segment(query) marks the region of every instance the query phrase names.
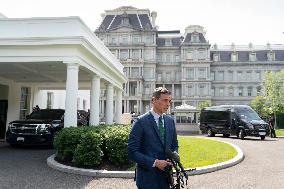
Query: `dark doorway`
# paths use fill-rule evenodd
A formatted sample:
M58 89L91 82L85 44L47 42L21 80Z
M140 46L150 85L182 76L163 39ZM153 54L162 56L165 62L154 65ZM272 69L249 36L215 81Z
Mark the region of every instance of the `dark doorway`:
M8 100L0 100L0 139L5 139L6 125L7 116Z

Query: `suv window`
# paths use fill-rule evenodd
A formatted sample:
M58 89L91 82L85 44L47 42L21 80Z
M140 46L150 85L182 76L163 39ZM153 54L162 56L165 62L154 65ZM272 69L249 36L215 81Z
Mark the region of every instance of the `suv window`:
M241 118L239 119L244 119L248 121L257 120L261 120L261 119L253 109L247 108L243 108L241 109L236 109L236 111L237 115Z
M51 119L56 120L56 119L60 120L64 114L64 110L55 110L43 109L41 110L35 111L30 114L29 119Z

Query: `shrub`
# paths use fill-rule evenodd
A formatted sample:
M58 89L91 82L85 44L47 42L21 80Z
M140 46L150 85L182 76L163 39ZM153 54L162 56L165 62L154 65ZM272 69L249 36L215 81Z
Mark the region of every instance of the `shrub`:
M62 129L58 134L54 142L54 144L56 151L56 156L59 161L72 162L75 166L84 167L96 167L103 162L109 162L113 164L118 165L128 164L127 155L127 146L128 138L130 131L131 127L123 125L117 125L115 126L109 125L107 126L86 127L66 128Z
M89 131L89 127L82 127L74 128L76 127L71 127L69 128L65 128L60 131L57 135L54 141L54 146L56 150L56 156L59 160L64 161L71 161L73 158L74 151L79 143L82 137L81 135L87 132L88 129Z
M126 127L127 126L112 126L114 127L110 127L107 131L107 133L104 137L105 141L105 151L107 155L108 161L116 165L124 164L128 163L127 154L127 146L128 138L130 130L130 126Z
M99 165L102 161L102 157L103 153L100 147L101 143L100 135L95 132L87 132L86 134L82 135L82 138L80 142L77 146L74 153L73 162L76 165L74 166L85 167L90 167Z

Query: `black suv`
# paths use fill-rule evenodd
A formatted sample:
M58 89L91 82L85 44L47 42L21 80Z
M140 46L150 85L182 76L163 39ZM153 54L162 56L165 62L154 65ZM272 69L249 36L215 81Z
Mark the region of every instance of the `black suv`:
M26 116L26 119L22 120L18 120L10 122L8 129L6 133L6 140L10 145L15 146L20 144L31 145L53 145L53 141L55 136L64 126L64 115L65 111L62 109L41 109L31 113L30 115ZM78 112L77 114L78 120L78 126L87 124L87 120Z

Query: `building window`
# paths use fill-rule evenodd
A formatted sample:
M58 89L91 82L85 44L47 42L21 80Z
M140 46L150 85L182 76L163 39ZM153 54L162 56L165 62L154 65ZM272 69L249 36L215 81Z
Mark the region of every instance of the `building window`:
M248 87L247 89L248 93L248 96L252 96L252 87Z
M272 52L268 52L267 55L267 60L270 61L274 61L275 59L275 54Z
M256 61L256 53L250 53L249 56L250 61Z
M132 40L134 44L136 44L140 42L140 36L135 35L135 37L134 35Z
M199 34L197 33L192 35L192 40L190 40L194 43L200 42L199 41Z
M192 80L194 79L194 69L192 68L187 68L186 71L186 78Z
M186 59L192 60L193 58L193 52L191 51L189 52L187 52Z
M128 35L123 35L122 34L121 41L123 44L127 44L128 42Z
M224 96L224 88L219 88L219 96Z
M180 60L180 56L179 55L175 55L175 62L179 62Z
M132 50L132 59L137 60L139 59L139 52L141 51L134 49L136 50Z
M171 55L167 54L166 57L166 61L167 63L171 62Z
M27 114L28 116L28 99L29 91L27 87L22 87L21 89L21 93L20 108L20 119L25 119L26 117Z
M261 73L260 72L256 72L255 80L257 81L261 81Z
M199 84L199 96L205 96L205 87L202 83L200 86Z
M224 71L218 71L218 75L217 80L222 81L224 80Z
M210 74L210 77L213 82L215 79L215 72L213 70Z
M53 106L54 96L53 92L47 92L47 109L52 109Z
M244 78L248 81L251 81L251 76L252 72L251 71L247 71L246 73L246 77Z
M194 94L194 90L193 85L188 85L188 93L187 91L188 96L193 96Z
M152 43L152 37L151 36L147 36L146 39L146 43L148 44Z
M218 62L219 60L219 55L218 54L214 54L214 59L213 57L214 62Z
M120 59L122 60L126 60L128 57L128 51L126 50L121 50L120 53Z
M198 59L200 60L204 60L206 58L205 54L206 56L205 50L199 50L198 53Z
M165 42L165 46L171 46L172 44L172 43L171 39L166 39Z
M238 96L243 96L243 87L239 87L238 90Z
M233 75L234 72L232 71L228 71L228 79L229 81L233 81L234 80Z
M112 36L110 42L112 44L116 44L116 37Z
M234 89L235 88L231 87L229 89L229 94L227 95L231 96L234 96Z
M201 79L206 79L205 68L198 68L198 78Z
M131 74L132 77L138 77L139 75L139 68L137 67L132 67L131 70L132 71Z
M237 53L232 53L231 56L231 61L236 62L237 60Z
M212 87L211 90L211 96L215 96L215 87Z
M243 80L244 78L243 79L242 74L243 76L242 71L238 71L237 73L237 77L239 80Z

